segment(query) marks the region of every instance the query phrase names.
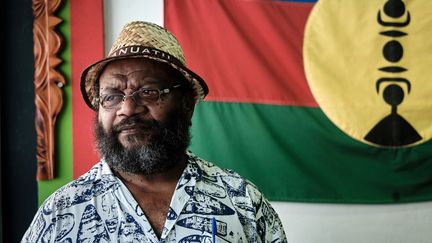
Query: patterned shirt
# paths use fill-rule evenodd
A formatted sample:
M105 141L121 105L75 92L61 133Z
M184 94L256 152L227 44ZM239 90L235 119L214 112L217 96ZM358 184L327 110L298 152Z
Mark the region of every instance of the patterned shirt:
M170 204L160 240L156 235L145 215L132 195L120 179L114 175L107 164L102 160L86 173L72 182L62 187L47 199L39 209L23 238L22 242L172 242L212 242L213 236L217 242L287 242L281 222L273 208L254 185L233 171L222 169L189 153L188 163L178 182Z

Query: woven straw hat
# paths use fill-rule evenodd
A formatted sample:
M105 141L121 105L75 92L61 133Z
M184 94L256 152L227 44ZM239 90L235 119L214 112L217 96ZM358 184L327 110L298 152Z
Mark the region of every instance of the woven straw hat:
M203 99L208 93L208 88L203 79L186 67L184 55L180 46L174 35L164 28L152 23L141 21L136 21L128 23L124 26L116 41L114 43L107 57L91 65L84 70L81 77L81 91L84 99L88 106L94 110L98 109L97 104L95 101L99 93L98 87L99 77L105 66L110 62L115 60L133 58L145 58L154 60L168 64L177 70L181 72L195 90L197 95L195 99L197 102Z

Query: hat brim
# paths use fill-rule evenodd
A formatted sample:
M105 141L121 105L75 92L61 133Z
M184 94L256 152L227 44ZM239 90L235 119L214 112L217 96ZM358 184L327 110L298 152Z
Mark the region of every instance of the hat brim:
M204 80L198 75L186 67L179 61L171 57L171 60L167 60L156 56L141 54L131 54L127 55L108 57L97 62L87 67L83 72L81 76L80 87L83 98L87 105L92 109L96 111L98 110L97 104L94 100L99 96L94 92L99 92L94 89L95 85L99 82L99 78L102 71L103 71L107 64L114 61L119 60L138 58L144 58L161 62L169 65L180 72L192 86L196 92L196 96L195 98L196 102L203 100L208 93L208 87Z

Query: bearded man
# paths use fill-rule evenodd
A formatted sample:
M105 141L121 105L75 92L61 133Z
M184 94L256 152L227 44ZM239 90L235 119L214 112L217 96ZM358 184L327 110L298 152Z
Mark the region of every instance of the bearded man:
M23 238L24 242L286 242L285 234L279 218L269 203L255 186L233 171L221 169L187 151L190 140L189 130L195 105L207 95L208 88L204 80L186 67L183 52L174 36L167 30L155 24L135 20L125 26L113 46L107 57L93 64L82 72L81 88L85 103L96 112L94 128L96 144L102 160L85 174L59 189L43 203Z

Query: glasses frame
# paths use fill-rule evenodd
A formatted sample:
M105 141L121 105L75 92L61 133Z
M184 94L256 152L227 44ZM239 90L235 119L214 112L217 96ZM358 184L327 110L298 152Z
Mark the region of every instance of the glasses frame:
M104 99L110 95L115 95L113 94L104 94L97 98L96 99L97 104L101 106L103 108L107 110L116 110L120 108L122 103L128 98L130 97L135 103L137 105L142 106L147 104L140 104L136 102L139 98L139 93L143 92L144 91L154 91L158 92L158 98L154 101L149 101L146 103L151 104L159 102L160 99L162 95L170 93L173 90L178 88L182 86L182 84L177 84L167 88L157 89L141 88L127 95L123 94L115 94L117 95L121 95L123 96L121 101L117 105L112 107L108 107L108 108L103 105L104 103Z

